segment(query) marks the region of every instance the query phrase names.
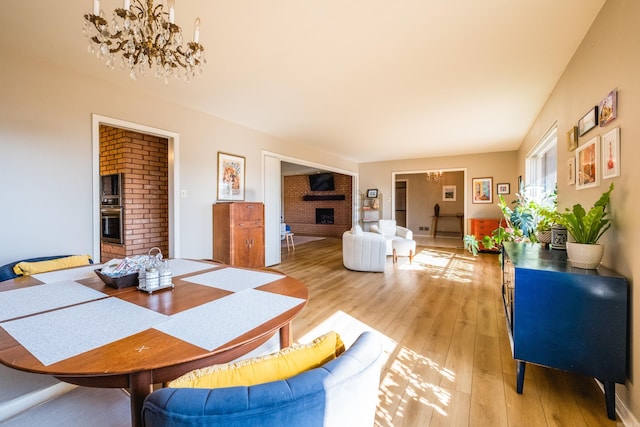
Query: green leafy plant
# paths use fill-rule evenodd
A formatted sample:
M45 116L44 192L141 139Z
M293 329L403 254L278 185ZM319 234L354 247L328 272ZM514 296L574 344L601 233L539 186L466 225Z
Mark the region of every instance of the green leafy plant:
M476 256L480 249L480 243L486 249L499 248L503 242L514 241L539 242L535 231L544 230L550 230L553 225L559 223L559 218L556 209L556 191L544 196L540 202L527 195L527 191L523 187L511 205L506 202L503 196L499 196L499 201L498 205L502 213L503 217L499 227L492 232L491 236L485 236L479 242L474 235L467 235L463 237L464 248Z
M559 214L559 223L564 226L577 243L590 244L596 244L600 238L611 226L610 220L607 216L606 208L609 203L610 195L614 188L613 182L608 191L602 194L598 201L587 212L581 204L575 204L570 211L567 207L565 212Z

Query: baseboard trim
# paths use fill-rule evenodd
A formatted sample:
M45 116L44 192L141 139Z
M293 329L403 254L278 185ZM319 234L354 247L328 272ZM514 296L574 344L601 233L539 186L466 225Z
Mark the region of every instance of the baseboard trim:
M78 386L62 382L59 383L46 388L29 393L23 395L7 402L0 403L0 423L38 405L64 394L78 387Z
M616 409L616 413L620 420L623 426L628 427L636 427L640 426L640 424L633 414L626 405L619 397L616 392L615 399ZM596 379L596 383L601 390L604 398L604 387L602 383Z

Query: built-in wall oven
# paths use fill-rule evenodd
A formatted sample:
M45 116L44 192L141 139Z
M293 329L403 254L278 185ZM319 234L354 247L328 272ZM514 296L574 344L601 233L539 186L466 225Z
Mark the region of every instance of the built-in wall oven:
M123 234L124 236L123 223L123 207L122 196L123 174L119 173L101 176L101 241L109 243L120 244L124 243Z

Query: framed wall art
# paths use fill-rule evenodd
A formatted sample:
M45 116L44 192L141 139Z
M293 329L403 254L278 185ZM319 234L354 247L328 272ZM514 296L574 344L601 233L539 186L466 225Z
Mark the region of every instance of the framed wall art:
M443 191L442 200L445 201L456 201L456 185L443 185Z
M580 137L584 135L589 131L598 125L598 106L595 106L579 120L578 125L578 132Z
M492 177L485 177L483 178L472 178L472 203L477 204L492 204Z
M572 185L576 184L576 176L575 161L576 161L575 157L571 157L571 158L567 160L567 184Z
M568 151L573 151L577 148L578 144L578 130L577 126L573 126L571 130L567 133L567 147Z
M585 144L580 147L576 150L576 189L582 189L600 186L599 185L600 151L599 141L599 137L595 137Z
M376 189L368 189L367 192L367 198L377 198L378 196L378 190Z
M217 199L221 201L242 201L245 197L245 157L230 154L221 152L218 152L218 182Z
M602 136L602 179L609 179L620 175L620 129L618 126Z
M497 194L501 195L510 194L510 184L508 183L498 183L497 186Z
M613 90L600 102L599 107L599 123L601 127L606 125L617 118L617 90Z

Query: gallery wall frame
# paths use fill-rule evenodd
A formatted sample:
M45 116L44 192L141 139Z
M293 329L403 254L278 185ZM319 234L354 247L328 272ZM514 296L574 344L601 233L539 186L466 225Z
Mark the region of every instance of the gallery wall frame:
M222 152L218 152L218 173L217 200L222 201L243 201L245 197L245 187L246 161L245 157Z
M576 181L576 159L574 155L567 160L567 184L570 185L575 185Z
M620 176L620 128L616 127L602 136L602 179L608 179Z
M457 191L456 185L443 185L443 191L442 200L445 201L456 201L456 189Z
M492 204L493 202L492 192L493 181L492 177L482 177L480 178L472 178L472 203L477 204Z
M597 136L576 149L576 189L580 190L599 186L599 179L601 163L600 162L600 137Z
M568 151L574 151L578 146L578 130L577 126L574 126L568 131L567 136L567 147Z
M500 195L510 194L510 183L498 183L497 185L497 189L496 193Z
M580 137L581 137L598 125L598 106L595 106L581 118L578 123L578 133Z
M617 118L617 90L612 90L604 99L600 101L599 106L599 124L602 128Z

